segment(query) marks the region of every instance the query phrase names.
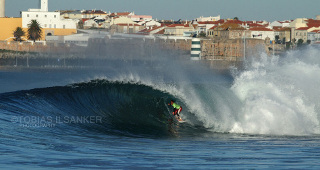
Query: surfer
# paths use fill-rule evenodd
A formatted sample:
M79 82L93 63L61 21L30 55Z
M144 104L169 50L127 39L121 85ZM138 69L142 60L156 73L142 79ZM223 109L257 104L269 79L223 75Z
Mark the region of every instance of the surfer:
M180 112L182 111L182 107L179 105L174 102L176 101L171 100L171 102L167 105L171 105L174 109L173 110L173 115L178 117L177 118L179 121L181 119L180 116Z

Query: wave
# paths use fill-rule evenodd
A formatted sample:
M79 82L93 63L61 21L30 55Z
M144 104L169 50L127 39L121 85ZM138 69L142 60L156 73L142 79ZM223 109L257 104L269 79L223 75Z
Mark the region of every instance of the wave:
M320 85L320 79L319 75L320 71L319 49L313 48L309 48L305 50L289 52L286 56L282 57L276 56L269 56L263 54L258 58L251 58L247 64L247 69L236 76L233 85L231 89L241 102L241 107L236 115L237 119L230 132L239 133L264 134L291 135L301 135L320 134L320 90L318 86Z
M132 67L126 72L122 72L112 77L103 77L103 74L93 78L88 78L89 81L63 86L13 92L0 94L0 109L6 116L0 118L7 122L11 121L12 116L21 117L35 116L46 117L51 116L49 122L54 120L61 131L68 130L94 132L116 135L147 136L159 137L176 135L189 136L196 136L213 132L226 133L264 134L273 135L305 135L320 134L320 91L318 87L320 83L320 79L318 75L320 71L319 49L311 48L306 50L289 52L286 56L268 56L264 54L248 59L244 70L234 71L233 78L228 75L212 73L212 70L203 69L204 65L193 63L176 62L162 65L160 73L159 69L144 71L140 68L136 70ZM182 118L188 122L180 125L172 118L171 109L167 104L171 98L175 100L183 107ZM92 115L95 122L90 122L90 116ZM57 116L62 123L57 123ZM80 123L76 121L84 121L87 123ZM78 117L82 118L79 120L73 120Z
M109 134L120 135L140 136L140 135L157 137L177 135L182 132L184 136L190 134L197 132L206 132L205 128L200 126L195 126L187 123L183 125L178 123L171 114L171 108L166 104L172 99L182 104L185 113L189 112L188 107L186 107L180 99L168 93L153 88L149 86L133 82L113 82L106 80L93 80L89 82L73 84L68 86L54 87L9 93L1 94L1 110L10 115L17 117L15 123L19 123L25 126L37 126L46 124L50 124L61 127L60 130L70 129L74 128L78 131L82 130Z

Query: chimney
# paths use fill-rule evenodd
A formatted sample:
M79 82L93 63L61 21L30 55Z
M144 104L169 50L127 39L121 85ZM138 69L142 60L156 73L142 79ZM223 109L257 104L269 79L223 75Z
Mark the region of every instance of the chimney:
M0 0L0 17L5 17L5 0Z

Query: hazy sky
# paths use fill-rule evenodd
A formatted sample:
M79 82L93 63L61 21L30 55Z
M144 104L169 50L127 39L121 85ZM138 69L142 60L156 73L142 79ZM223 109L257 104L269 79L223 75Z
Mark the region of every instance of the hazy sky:
M221 15L222 19L238 17L241 20L268 20L266 21L282 20L300 18L315 18L316 15L320 15L320 0L49 0L49 10L52 11L62 9L101 9L105 11L117 12L128 11L133 11L137 14L143 15L141 14L151 15L155 18L160 19L172 19L176 20L181 19L185 20L186 19L191 20L200 16L214 16ZM6 0L6 16L13 17L20 17L20 11L25 11L31 8L38 8L39 4L39 0Z

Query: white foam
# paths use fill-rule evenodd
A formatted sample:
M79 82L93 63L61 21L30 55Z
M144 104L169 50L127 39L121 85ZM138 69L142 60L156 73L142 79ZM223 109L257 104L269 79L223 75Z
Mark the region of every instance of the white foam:
M320 84L319 50L310 48L303 53L299 52L290 52L286 58L280 58L275 56L269 57L265 55L261 55L259 60L252 61L251 68L245 71L236 78L231 89L243 104L238 113L238 120L234 122L230 131L234 133L274 134L281 135L283 134L290 135L320 134L319 118Z

